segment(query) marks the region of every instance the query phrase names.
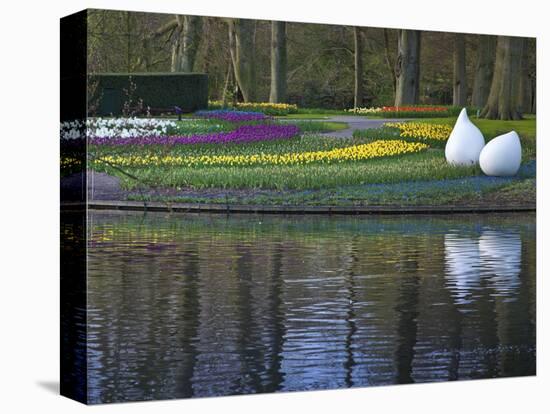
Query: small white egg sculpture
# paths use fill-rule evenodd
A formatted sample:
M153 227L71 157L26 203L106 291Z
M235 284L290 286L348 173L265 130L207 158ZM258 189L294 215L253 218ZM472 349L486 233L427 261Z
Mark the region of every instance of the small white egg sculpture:
M479 161L481 169L486 175L493 176L512 176L518 173L521 163L522 151L519 137L515 130L511 132L498 136L488 142L481 152Z
M445 154L447 162L453 165L476 165L479 161L479 155L485 144L484 138L481 132L469 119L465 108L463 108L447 141L445 149Z

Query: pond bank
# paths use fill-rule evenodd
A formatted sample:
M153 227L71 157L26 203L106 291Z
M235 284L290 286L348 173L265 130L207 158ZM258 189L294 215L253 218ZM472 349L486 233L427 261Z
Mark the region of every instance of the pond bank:
M217 213L286 214L340 214L344 215L393 214L429 214L496 213L529 212L536 210L536 205L511 205L505 206L501 205L439 206L397 206L383 205L361 206L314 206L274 205L246 205L224 204L179 203L147 201L120 201L98 200L96 201L88 201L87 208L93 210L145 211L160 212L180 212L185 213L194 212ZM63 203L61 207L64 211L82 208L84 203Z
M320 214L436 213L506 211L534 211L536 207L536 161L529 161L522 166L518 174L513 177L490 177L482 175L452 179L352 185L312 190L273 189L203 188L138 187L130 190L123 187L119 177L92 171L87 172L88 191L87 196L90 208L102 209L180 211L251 212L309 213ZM76 174L62 179L60 188L64 194L81 191L83 176ZM80 196L63 199L81 200Z

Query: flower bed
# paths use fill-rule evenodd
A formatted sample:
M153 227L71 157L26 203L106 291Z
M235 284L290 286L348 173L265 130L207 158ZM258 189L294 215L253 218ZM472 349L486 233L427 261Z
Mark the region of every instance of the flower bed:
M435 124L423 122L390 122L384 124L381 128L358 130L354 131L353 137L371 140L380 139L386 139L405 140L411 142L419 142L428 144L430 147L443 148L452 130L452 126L445 124Z
M261 112L267 115L272 116L282 116L298 112L298 108L296 104L276 103L270 103L250 102L248 103L236 103L233 109L242 110L246 110L250 111ZM222 101L209 101L209 109L223 109L223 105Z
M242 143L283 139L289 139L297 136L300 132L299 128L294 125L260 124L242 125L229 132L223 132L210 134L185 136L172 135L131 137L127 138L119 137L111 138L95 137L90 139L90 145L111 146L131 145L135 146L156 145L199 144L215 144Z
M177 126L174 121L148 118L119 118L109 119L98 118L94 119L88 119L86 123L87 137L122 138L144 136L158 136L166 134Z
M428 140L445 141L448 139L453 128L449 125L443 124L434 124L418 122L396 122L392 123L385 123L384 126L387 127L397 128L400 132L400 137L405 138L411 138L423 140Z
M224 121L233 122L243 122L264 121L270 119L269 117L264 114L260 112L244 111L237 111L225 109L219 110L198 111L193 114L200 118L212 119L216 119Z
M359 161L376 158L421 152L429 147L425 144L394 140L380 140L370 143L350 146L323 151L298 152L279 154L262 153L243 155L215 155L185 156L171 155L161 156L154 154L122 156L112 156L102 157L99 161L105 161L112 164L135 167L140 166L177 166L194 167L217 166L240 166L263 165L294 165L316 163L328 163L352 161Z
M449 117L458 115L461 108L450 106L426 106L422 105L416 106L389 106L365 108L354 108L346 110L348 112L360 115L369 115L390 118L398 118L441 117Z

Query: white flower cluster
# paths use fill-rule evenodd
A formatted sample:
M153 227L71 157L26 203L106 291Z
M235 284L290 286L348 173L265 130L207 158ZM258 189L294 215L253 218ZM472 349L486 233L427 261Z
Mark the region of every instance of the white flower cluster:
M105 119L98 118L87 120L87 137L97 137L108 138L119 137L123 138L149 136L158 136L167 134L168 130L176 127L176 123L172 121L149 118L123 118Z
M360 107L358 108L354 108L348 109L345 111L360 114L365 114L376 113L381 112L383 108L381 107L373 107L369 108L365 107Z
M60 127L60 131L61 139L67 139L69 140L82 138L83 133L84 129L83 126L83 122L78 120L73 120L75 121L70 121L62 122Z
M107 138L120 137L125 138L129 137L158 136L167 134L170 128L176 128L176 123L170 120L166 120L147 118L117 118L109 119L95 118L86 120L86 136L89 138L96 137ZM61 123L61 139L76 139L82 137L83 125L82 121L71 121Z

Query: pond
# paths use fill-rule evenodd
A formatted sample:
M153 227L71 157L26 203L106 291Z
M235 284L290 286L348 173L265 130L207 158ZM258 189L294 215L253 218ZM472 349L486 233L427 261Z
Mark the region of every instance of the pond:
M88 212L88 312L87 345L88 399L92 403L230 395L234 394L309 390L531 375L536 374L536 251L535 214L427 216L296 216L116 213L92 211Z

